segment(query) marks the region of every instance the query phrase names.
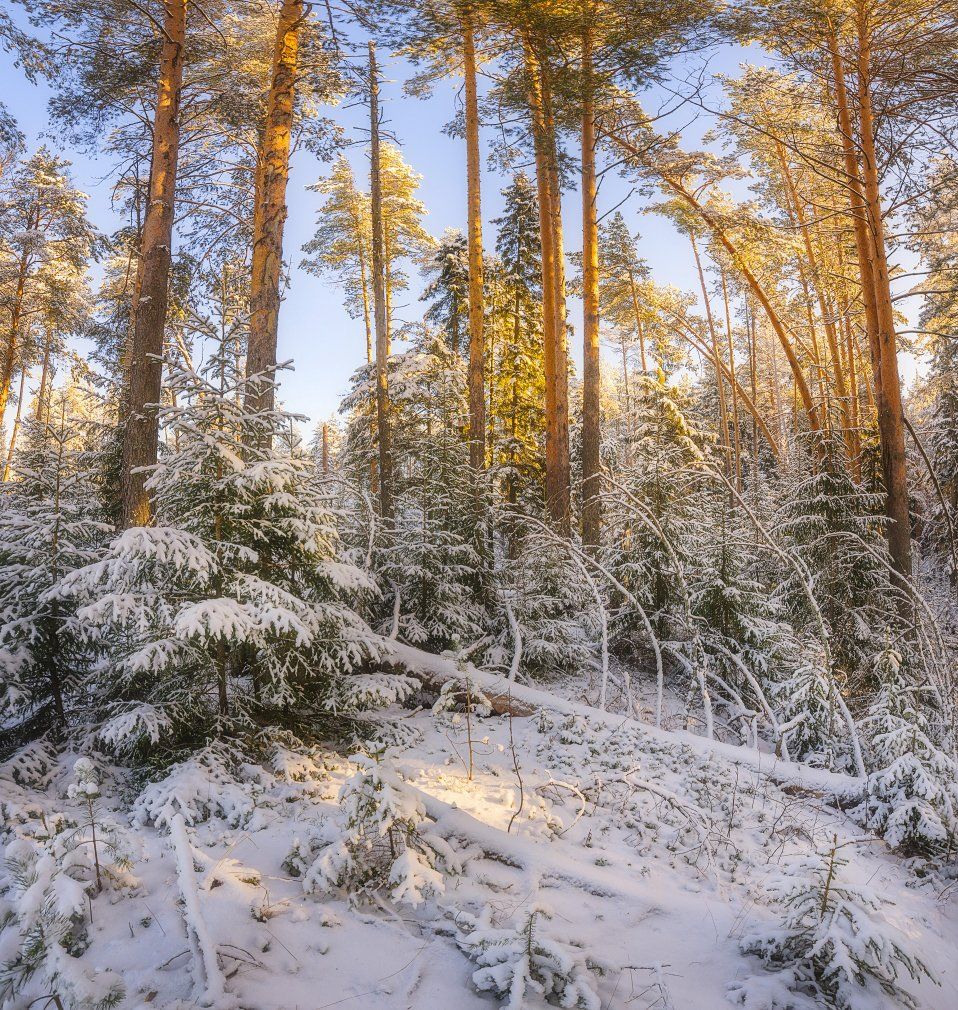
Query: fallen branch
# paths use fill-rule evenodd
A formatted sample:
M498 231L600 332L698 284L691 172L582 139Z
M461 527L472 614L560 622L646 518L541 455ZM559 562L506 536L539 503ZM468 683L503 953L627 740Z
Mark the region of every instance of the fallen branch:
M197 968L197 988L203 990L202 1002L208 1006L225 1006L228 995L225 988L225 978L219 964L216 949L202 915L199 892L195 875L193 851L187 835L184 817L178 811L171 820L170 829L176 862L178 882L184 905L183 914L187 935L193 949L194 964Z
M469 666L466 671L488 698L495 712L519 717L532 715L541 711L564 717L573 716L586 719L596 728L603 727L614 733L626 727L656 742L674 746L685 746L704 756L711 756L750 769L774 782L813 794L829 796L841 800L857 801L864 793L865 783L862 778L809 767L798 763L782 760L775 755L706 738L687 731L660 729L628 716L615 715L578 702L573 702L541 690L510 682L503 676L484 672ZM437 687L448 681L461 679L463 672L453 661L402 643L391 643L390 652L383 658L419 676L425 682Z

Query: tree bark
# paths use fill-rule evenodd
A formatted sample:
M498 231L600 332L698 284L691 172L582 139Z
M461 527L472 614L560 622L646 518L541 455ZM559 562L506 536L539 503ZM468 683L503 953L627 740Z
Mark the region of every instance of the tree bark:
M887 540L893 567L902 578L911 578L911 539L903 415L897 357L897 345L886 255L870 89L870 55L866 25L860 21L857 60L859 83L859 133L857 150L844 72L835 35L832 31L827 40L834 80L839 129L843 151L845 183L853 222L865 315L865 326L872 366L873 390L881 447L883 480L889 524Z
M552 260L555 277L553 289L556 340L554 346L556 394L556 414L553 425L556 444L555 506L554 510L557 529L562 536L569 537L571 533L571 471L570 467L567 311L561 194L555 122L549 65L544 61L541 66L542 74L544 119L547 140L546 151L550 188L552 195L550 203L550 219L554 254Z
M14 297L11 309L11 321L7 336L6 345L0 376L0 423L5 415L11 389L13 376L20 353L20 331L23 320L26 291L26 284L30 267L29 249L25 248L21 255L18 265L17 278ZM28 216L28 224L33 228L38 227L39 212L35 205Z
M721 366L721 355L719 351L717 333L697 241L692 231L689 235L705 308L711 348L711 355L714 366L716 388L719 410L719 425L720 439L723 451L723 459L726 477L732 479L732 462L729 435L727 406Z
M863 172L866 217L872 257L872 270L878 321L877 341L880 382L878 421L881 438L882 471L886 494L886 514L889 520L888 545L893 567L902 578L910 580L912 573L911 527L908 500L908 481L905 442L905 429L897 351L897 340L887 258L871 95L870 41L867 24L861 22L859 34L858 61L860 143Z
M246 372L247 378L260 377L247 391L245 405L248 412L269 412L275 407L275 367L277 363L277 341L283 256L283 236L287 210L286 200L298 61L299 31L305 16L303 0L283 0L278 19L265 120L258 148L253 226L250 298L250 325Z
M470 462L475 472L484 469L486 461L484 293L480 171L479 121L474 28L471 17L467 12L462 21L465 96L465 131L467 162L468 246L469 285L468 298L469 320L469 343L468 376Z
M149 197L140 243L139 288L136 301L128 383L127 414L123 435L121 485L121 524L125 527L149 524L151 514L145 470L156 465L158 444L157 406L162 394L162 357L168 303L176 179L179 151L181 101L187 0L166 0L164 5L163 38L160 55L156 110L154 118Z
M541 261L543 288L543 357L546 413L545 494L548 513L555 529L567 537L570 531L570 486L568 411L568 373L564 266L562 246L562 227L555 133L547 68L537 57L531 41L527 36L524 41L529 88L528 97L532 123L540 213Z
M384 522L391 525L393 517L392 481L392 448L388 377L388 363L390 338L387 314L384 254L384 230L380 159L379 87L378 70L374 42L370 41L368 47L370 86L370 178L372 245L372 280L376 344L376 358L375 362L380 511Z
M5 483L9 480L21 425L24 398L26 391L26 385L28 374L28 370L24 364L21 370L16 410L7 450L1 481Z
M596 166L595 161L594 87L592 41L591 32L587 20L582 35L581 181L582 217L583 321L582 504L582 539L585 546L596 546L600 541L602 513L601 502L601 416L600 409L601 381L599 337L599 282Z

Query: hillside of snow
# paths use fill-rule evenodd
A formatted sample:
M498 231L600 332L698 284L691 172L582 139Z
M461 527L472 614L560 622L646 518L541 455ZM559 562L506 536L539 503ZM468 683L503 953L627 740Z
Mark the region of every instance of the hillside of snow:
M391 710L378 733L382 747L357 756L272 739L255 762L225 746L211 747L152 782L134 782L93 755L58 754L45 744L32 745L0 768L0 825L6 848L0 966L25 975L5 1010L61 1005L179 1009L198 1006L259 1010L437 1010L558 1006L603 1010L714 1010L737 1006L765 1010L833 1005L873 1010L906 1006L942 1010L958 1007L958 889L929 868L903 861L845 811L855 800L856 780L779 762L774 756L665 730L476 674L466 713L447 689L447 705ZM807 956L784 959L772 951L797 950L803 930L813 932L827 981L815 983ZM439 675L452 664L406 650L406 669ZM507 695L513 715L497 715L487 703ZM878 967L855 978L857 956Z

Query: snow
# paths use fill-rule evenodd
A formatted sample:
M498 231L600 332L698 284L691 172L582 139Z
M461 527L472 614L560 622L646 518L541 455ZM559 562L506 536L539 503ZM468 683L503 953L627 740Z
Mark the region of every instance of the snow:
M226 1004L226 990L225 979L219 965L217 952L204 919L195 874L193 854L182 813L177 813L171 818L170 831L175 855L179 887L183 901L183 913L188 935L195 942L194 957L200 960L198 966L203 994L201 1004L205 1006L218 1007Z
M676 732L651 727L513 684L512 695L529 713L510 717L472 713L475 773L467 778L466 727L429 711L396 711L411 743L383 754L353 758L284 741L259 765L221 746L206 748L139 790L126 840L133 862L127 875L108 870L103 892L95 896L64 884L63 900L86 919L90 946L78 957L58 956L84 985L123 983L125 1007L176 1010L201 1003L284 1010L350 1007L360 1010L489 1010L497 1006L543 1010L547 1000L589 1010L769 1008L812 1010L816 1000L788 988L801 980L789 966L772 972L743 950L751 936L779 936L786 925L775 898L797 866L814 864L837 843L846 859L840 886L870 895L876 907L854 906L863 938L886 936L925 961L942 985L898 977L921 1010L949 1010L958 1004L958 973L953 965L958 923L954 891L935 875L921 880L881 842L867 835L833 803L856 782ZM36 750L1 767L3 830L15 846L44 846L42 825L73 809L64 798L75 758ZM94 770L109 817L130 819L125 773L96 763ZM396 645L394 655L423 678L464 675L455 660ZM333 882L344 865L368 875L372 856L385 856L380 882L348 893ZM870 987L852 986L854 1010L891 1010L903 1004ZM24 1002L49 990L50 978L37 975L22 992ZM490 697L503 690L502 680L467 671ZM353 830L374 799L375 832ZM50 848L44 880L56 879L59 849ZM308 873L321 856L327 873ZM534 944L524 942L531 919Z
M837 797L855 798L865 791L865 781L857 778L782 760L773 755L749 748L739 747L679 730L666 731L626 717L605 712L582 703L570 701L552 693L518 684L505 677L487 673L469 666L468 674L489 696L521 706L525 711L545 711L565 715L581 716L597 726L615 731L626 724L641 728L641 734L652 740L662 741L678 739L701 755L713 754L726 760L754 770L780 784L818 791ZM439 683L463 676L455 661L428 653L403 643L393 643L390 658L414 672L432 677Z

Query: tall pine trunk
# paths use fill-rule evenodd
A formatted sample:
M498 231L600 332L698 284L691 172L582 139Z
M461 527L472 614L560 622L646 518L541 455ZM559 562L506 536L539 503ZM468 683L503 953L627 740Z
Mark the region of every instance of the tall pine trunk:
M858 41L859 135L863 172L866 217L870 242L878 326L877 340L881 395L879 399L878 421L881 438L882 471L886 495L886 514L890 522L887 535L890 556L896 572L905 579L910 579L912 572L911 528L908 503L908 482L905 443L905 428L897 350L897 339L885 242L884 215L880 190L877 153L871 97L871 51L867 25L862 23Z
M543 367L545 383L545 497L550 518L559 532L568 536L570 525L567 338L566 334L564 276L560 198L554 126L546 67L537 57L531 41L527 36L524 41L527 73L529 84L528 95L534 144L537 186L540 208L541 267L543 290Z
M379 104L379 75L374 43L370 40L368 47L370 86L370 177L372 244L372 280L376 345L375 366L380 508L382 519L391 525L393 514L392 483L392 446L388 380L388 362L390 345L385 274L383 205L381 179L381 162Z
M121 488L121 523L125 528L150 522L150 502L145 486L147 475L143 469L156 465L158 442L157 407L162 393L162 357L168 303L176 181L180 135L180 115L186 23L186 0L165 0L156 107L154 119L149 198L140 241L139 284L136 301L128 383L126 422L123 434Z
M485 355L483 255L481 209L479 122L474 26L471 17L467 12L462 22L465 98L465 131L467 162L468 246L469 284L469 347L468 370L470 465L477 471L484 468L486 452L485 441Z
M263 376L247 393L246 409L255 412L272 410L275 403L275 374L269 371L277 364L277 340L283 255L283 233L287 214L286 195L288 180L299 44L298 34L305 15L303 0L283 0L278 20L265 120L257 154L250 297L250 324L246 377Z
M600 540L602 511L601 504L601 425L600 404L601 382L599 336L599 292L598 229L596 205L595 124L593 61L591 30L586 22L582 36L581 180L582 215L583 324L582 499L582 541L587 546L597 545Z
M870 90L870 57L864 30L859 35L858 67L859 83L859 132L857 148L844 72L835 35L831 33L828 38L844 163L845 188L853 221L868 344L871 361L875 407L881 446L883 480L886 499L886 514L891 521L887 536L892 563L897 573L906 579L911 577L911 537L908 507L904 438L904 425L897 357L897 346L884 245L884 235Z

